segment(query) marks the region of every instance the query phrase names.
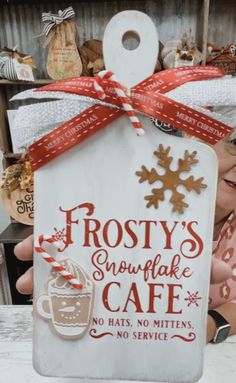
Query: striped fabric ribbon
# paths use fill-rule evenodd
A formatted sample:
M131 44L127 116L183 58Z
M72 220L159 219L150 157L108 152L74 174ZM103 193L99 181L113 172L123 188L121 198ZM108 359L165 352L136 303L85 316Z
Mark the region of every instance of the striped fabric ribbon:
M50 12L47 13L43 12L42 15L42 20L44 24L43 30L43 34L47 36L51 30L52 28L66 20L71 19L75 17L75 13L72 7L70 6L63 11L59 11L59 13L58 14L54 14Z
M13 59L10 57L4 56L0 56L0 78L2 78L10 80L16 80L18 79L16 71L14 66Z

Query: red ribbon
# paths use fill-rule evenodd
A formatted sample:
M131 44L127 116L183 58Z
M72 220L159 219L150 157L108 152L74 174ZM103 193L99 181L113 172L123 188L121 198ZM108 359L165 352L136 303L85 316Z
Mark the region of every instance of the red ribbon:
M208 116L169 98L163 95L165 93L189 81L203 80L219 78L224 75L219 68L211 67L188 67L169 69L155 74L146 79L131 89L130 100L134 109L145 114L163 121L193 136L195 136L213 145L224 137L231 131L230 127ZM105 101L108 103L118 107L119 109L97 104L92 106L63 124L46 135L30 146L29 151L29 155L33 170L37 169L89 137L124 114L120 100L117 97L110 81L104 79L103 84L104 91L106 95ZM97 99L97 93L94 88L94 78L81 77L72 79L63 80L49 84L36 91L60 91L87 96Z

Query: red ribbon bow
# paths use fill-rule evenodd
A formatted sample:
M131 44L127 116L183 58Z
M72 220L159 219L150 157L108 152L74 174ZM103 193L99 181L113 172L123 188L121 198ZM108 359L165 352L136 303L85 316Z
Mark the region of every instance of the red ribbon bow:
M204 114L171 99L163 94L189 81L204 80L219 78L224 75L219 68L211 67L206 67L187 67L171 69L159 72L149 77L131 89L129 99L134 110L162 121L201 139L213 145L224 137L231 131L230 127ZM116 108L99 104L95 104L63 124L46 135L30 146L29 151L29 155L32 165L32 169L36 170L58 156L89 137L117 119L125 114L122 103L115 93L112 81L103 78L103 88L106 95L105 101ZM72 79L63 80L44 86L36 91L61 91L91 97L98 100L98 96L94 86L94 78L81 77Z

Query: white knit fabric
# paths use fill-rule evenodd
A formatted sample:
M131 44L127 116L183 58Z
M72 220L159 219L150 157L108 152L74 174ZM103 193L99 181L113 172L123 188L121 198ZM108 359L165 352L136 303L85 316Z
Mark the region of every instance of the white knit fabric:
M19 107L14 120L14 124L11 129L11 133L14 137L15 146L15 151L21 151L21 148L28 145L37 140L64 122L70 119L95 103L109 105L105 103L88 97L62 92L36 92L31 89L22 92L13 97L11 100L39 99L40 100L47 99L51 101ZM231 76L226 76L218 80L197 81L189 82L165 94L168 97L181 103L191 107L228 125L234 127L236 126L236 78ZM208 105L214 108L214 113L203 108Z
M23 148L29 145L62 124L66 121L72 118L96 103L107 105L107 104L88 97L62 92L35 92L33 88L19 93L12 97L10 101L34 99L42 100L46 99L50 101L37 103L20 107L15 115L13 124L11 126L11 132L15 152L21 152Z
M81 112L88 108L92 104L82 100L78 101L65 99L66 100L51 101L35 104L20 107L15 116L13 125L11 128L11 133L14 137L14 150L17 152L21 152L22 148L37 140L57 127Z
M179 101L186 105L194 107L195 105L202 106L213 106L232 105L236 105L236 77L228 76L221 77L223 78L201 81L195 81L189 82L178 87L165 94L169 97L174 100Z

